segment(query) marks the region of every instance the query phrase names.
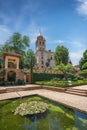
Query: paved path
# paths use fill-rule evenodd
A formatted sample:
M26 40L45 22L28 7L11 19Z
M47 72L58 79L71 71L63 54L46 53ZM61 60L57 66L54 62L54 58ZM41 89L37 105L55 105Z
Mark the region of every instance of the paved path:
M37 90L33 90L25 91L20 91L16 92L6 93L0 94L0 100L8 99L13 98L19 97L22 96L20 97L27 96L37 94L50 99L61 103L67 105L67 106L75 108L79 110L87 113L87 97L81 96L70 94L58 92L52 91L50 90L41 89Z

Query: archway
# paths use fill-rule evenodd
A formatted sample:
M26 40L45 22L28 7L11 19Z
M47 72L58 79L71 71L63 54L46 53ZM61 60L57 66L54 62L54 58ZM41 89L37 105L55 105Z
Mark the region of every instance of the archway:
M14 81L15 83L16 79L16 73L13 71L9 71L7 75L7 79L9 82L13 82Z

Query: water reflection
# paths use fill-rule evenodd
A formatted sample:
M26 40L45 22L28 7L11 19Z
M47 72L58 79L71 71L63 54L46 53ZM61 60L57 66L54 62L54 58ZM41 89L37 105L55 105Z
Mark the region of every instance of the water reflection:
M29 125L29 122L25 121L24 124L24 126L25 130L37 130L37 122L36 124L37 117L35 116L34 122L31 122L33 123Z
M82 113L78 111L74 110L75 114L75 127L79 130L87 130L87 114Z
M53 118L55 119L50 119L49 122L49 130L63 130L61 125L59 124L61 124L57 118Z

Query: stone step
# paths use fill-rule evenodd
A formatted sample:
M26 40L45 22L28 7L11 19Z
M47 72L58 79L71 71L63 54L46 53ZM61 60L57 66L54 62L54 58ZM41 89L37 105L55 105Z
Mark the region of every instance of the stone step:
M84 92L87 90L79 89L68 88L67 90L74 91L78 91L81 92L79 91Z
M83 96L87 96L85 93L78 93L72 92L68 91L70 92L66 91L66 93L71 94Z
M74 89L68 89L67 88L66 93L78 95L83 96L87 96L87 91L86 90Z
M65 91L76 92L83 93L87 93L86 89L85 91L77 90L69 89Z

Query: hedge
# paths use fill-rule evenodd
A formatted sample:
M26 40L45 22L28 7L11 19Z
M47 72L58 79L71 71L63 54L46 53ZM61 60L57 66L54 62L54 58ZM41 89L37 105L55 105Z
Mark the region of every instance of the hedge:
M64 75L63 74L59 74L45 73L33 73L33 82L40 81L47 81L52 79L56 77L56 78L63 79L64 77Z

